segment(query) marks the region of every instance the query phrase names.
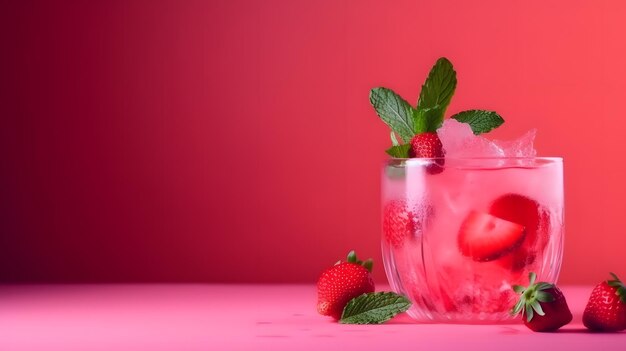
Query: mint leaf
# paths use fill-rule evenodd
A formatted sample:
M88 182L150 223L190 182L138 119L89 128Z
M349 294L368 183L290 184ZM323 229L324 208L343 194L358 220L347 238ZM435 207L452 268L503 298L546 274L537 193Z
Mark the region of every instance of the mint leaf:
M421 90L417 105L417 110L439 107L440 113L435 120L430 121L432 124L428 126L430 130L435 130L441 125L445 111L448 106L455 91L457 83L456 74L450 61L442 57L435 64L432 68Z
M371 90L369 98L372 105L381 119L405 142L409 142L414 135L414 126L413 113L414 109L402 98L390 89L379 87Z
M495 112L491 111L479 110L468 110L456 114L450 117L460 122L469 124L472 130L476 135L488 132L498 127L504 123L504 119L499 115Z
M410 158L409 153L411 146L410 144L405 144L401 145L397 145L393 146L385 151L386 153L395 158Z
M392 143L393 146L397 146L400 145L400 144L397 139L394 132L392 130L390 134L390 135Z
M338 323L347 324L379 324L387 321L399 313L406 311L411 306L411 302L406 297L390 292L379 292L375 293L369 293L363 294L349 301L344 308L342 316Z
M441 125L443 121L443 111L439 105L437 105L431 108L427 108L416 110L414 112L414 127L416 134L427 132L435 132Z

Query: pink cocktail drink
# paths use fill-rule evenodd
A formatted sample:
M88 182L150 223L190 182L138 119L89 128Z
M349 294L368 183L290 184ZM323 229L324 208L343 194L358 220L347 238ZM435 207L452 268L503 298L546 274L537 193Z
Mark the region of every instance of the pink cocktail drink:
M500 157L447 157L443 160L422 158L392 159L385 164L382 176L383 254L387 276L393 289L412 300L413 306L408 312L414 319L454 322L494 322L510 318L509 312L517 297L511 287L516 284L526 285L529 272L536 272L541 281L555 282L560 269L563 243L563 168L561 158L521 157Z
M563 240L563 171L561 158L538 158L534 146L535 130L531 130L518 139L510 141L495 141L482 136L504 124L504 118L493 110L467 109L446 117L447 108L455 92L457 83L456 72L448 59L441 57L432 67L421 89L415 107L388 87L375 87L370 92L370 102L379 117L390 129L391 146L385 152L393 158L385 164L382 179L382 214L383 256L388 279L393 289L412 300L413 305L407 313L416 319L449 322L493 322L511 318L509 312L517 300L512 285L527 285L530 272L535 273L540 281L554 283L560 270Z

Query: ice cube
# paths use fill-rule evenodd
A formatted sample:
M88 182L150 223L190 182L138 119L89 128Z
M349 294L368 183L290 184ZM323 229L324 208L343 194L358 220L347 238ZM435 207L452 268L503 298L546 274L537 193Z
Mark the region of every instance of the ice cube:
M514 140L508 141L494 141L494 143L500 147L506 157L535 157L537 153L534 147L534 142L536 134L536 129L532 129L520 137Z
M446 119L442 126L437 132L442 143L447 157L500 157L504 156L503 150L495 143L481 136L475 135L468 124L459 122L453 119Z

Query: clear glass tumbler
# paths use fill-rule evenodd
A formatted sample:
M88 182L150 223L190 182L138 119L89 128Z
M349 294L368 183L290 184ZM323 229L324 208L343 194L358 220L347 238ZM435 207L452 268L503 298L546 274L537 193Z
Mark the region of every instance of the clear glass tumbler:
M382 176L382 249L386 274L393 290L408 297L414 304L407 313L416 320L459 323L488 323L511 319L509 312L517 298L510 286L517 284L527 285L529 272L535 272L542 281L555 282L559 274L562 258L564 235L564 199L562 158L550 157L494 158L391 159L384 166Z

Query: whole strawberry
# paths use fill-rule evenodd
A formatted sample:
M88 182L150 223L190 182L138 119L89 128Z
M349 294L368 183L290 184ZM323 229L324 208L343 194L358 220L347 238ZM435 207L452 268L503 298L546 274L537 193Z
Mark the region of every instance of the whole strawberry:
M445 162L443 158L445 154L442 144L436 132L426 132L415 135L410 142L411 148L409 152L410 157L429 158L437 158L434 164L427 166L427 172L430 174L435 174L443 172L443 166Z
M369 259L364 262L358 260L354 251L351 251L347 257L347 262L338 261L334 266L327 269L320 275L317 284L318 299L317 306L317 310L320 314L333 317L336 321L340 319L344 308L347 303L354 298L365 293L373 292L375 288L373 280L371 276L372 260Z
M570 311L563 294L554 284L543 282L535 283L536 277L536 273L532 272L529 275L530 282L528 287L516 285L512 289L518 294L520 294L520 298L510 313L516 315L522 313L524 324L530 329L537 332L545 332L554 331L571 322L573 317Z
M583 324L589 329L595 331L618 331L626 329L626 288L624 284L614 273L610 273L614 279L605 281L597 285L593 290L590 297L583 314Z
M425 132L416 135L412 138L410 142L411 146L410 153L409 153L411 157L432 158L444 157L443 146L437 134L433 132Z

